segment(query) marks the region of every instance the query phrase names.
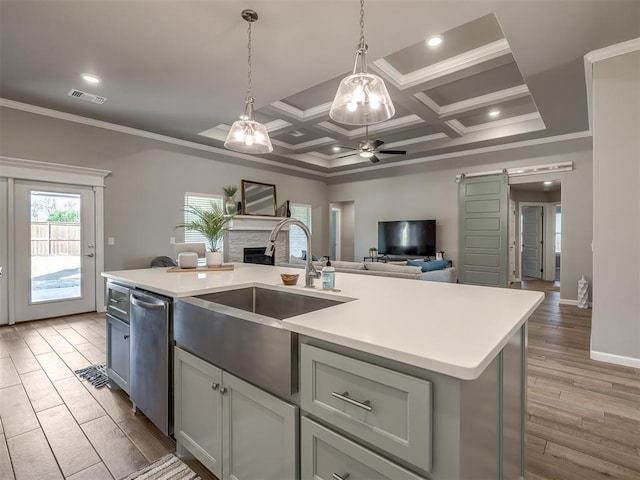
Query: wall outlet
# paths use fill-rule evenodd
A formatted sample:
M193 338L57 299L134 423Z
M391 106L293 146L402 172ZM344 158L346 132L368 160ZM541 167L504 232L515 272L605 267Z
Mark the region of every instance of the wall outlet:
M175 237L170 237L170 244L175 244Z
M108 237L107 242L108 245L111 246L115 245L115 238L113 237Z

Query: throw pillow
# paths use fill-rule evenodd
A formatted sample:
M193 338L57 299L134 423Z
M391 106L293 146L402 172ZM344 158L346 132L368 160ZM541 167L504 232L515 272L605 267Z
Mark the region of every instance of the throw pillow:
M407 265L413 266L417 266L421 267L421 271L424 272L439 270L445 269L448 264L448 260L428 261L407 260Z

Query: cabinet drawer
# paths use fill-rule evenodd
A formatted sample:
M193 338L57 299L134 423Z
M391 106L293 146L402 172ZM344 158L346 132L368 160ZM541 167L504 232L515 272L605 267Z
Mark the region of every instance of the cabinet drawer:
M129 325L116 318L111 315L107 314L106 319L106 343L107 347L106 356L106 367L109 378L127 393L129 393L130 363L130 330Z
M430 471L432 459L432 382L417 378L308 345L302 344L301 349L301 405L304 410L377 447L426 471Z
M128 322L130 318L130 302L129 298L130 288L110 282L107 282L107 312L119 318Z
M307 418L303 417L301 421L301 474L302 480L338 480L342 479L357 480L424 480L423 478L353 442Z

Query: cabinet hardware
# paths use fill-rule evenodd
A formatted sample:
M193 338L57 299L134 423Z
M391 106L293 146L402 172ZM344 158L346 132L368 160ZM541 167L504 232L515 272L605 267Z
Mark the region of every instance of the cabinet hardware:
M348 473L343 474L342 476L336 473L332 473L332 478L335 480L347 480L350 476L350 474Z
M116 304L120 303L120 300L112 298L110 298L109 301L111 303Z
M216 390L218 389L220 385L218 383L214 382L212 382L211 386L212 390Z
M373 410L370 404L370 399L363 402L360 402L349 397L349 392L345 392L341 393L333 392L330 394L334 397L344 401L350 404L358 407L370 412Z
M94 253L90 253L85 255L85 256L89 257L93 257L95 256Z
M124 340L126 340L131 336L128 335L124 335Z
M228 388L224 386L221 386L220 389L220 393L224 395L228 390Z

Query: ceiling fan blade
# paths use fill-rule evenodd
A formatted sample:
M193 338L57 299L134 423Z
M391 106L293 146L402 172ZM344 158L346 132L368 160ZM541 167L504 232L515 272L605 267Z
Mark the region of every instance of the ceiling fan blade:
M358 153L358 150L353 149L355 150L354 152L339 156L334 158L334 160L348 157L359 154Z
M371 143L371 147L374 149L376 149L386 142L382 141L383 140L375 140Z
M369 160L373 163L379 163L380 161L380 159L376 156L375 155L369 158Z
M389 154L404 155L408 152L404 150L381 150L377 152L381 154Z

